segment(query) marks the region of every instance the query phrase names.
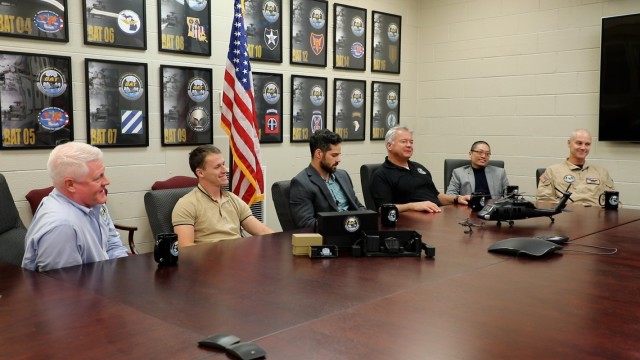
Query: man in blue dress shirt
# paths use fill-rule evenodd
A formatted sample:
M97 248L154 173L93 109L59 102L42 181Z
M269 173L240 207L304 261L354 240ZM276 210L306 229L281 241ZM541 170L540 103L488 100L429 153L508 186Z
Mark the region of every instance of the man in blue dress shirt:
M36 271L43 271L128 256L128 251L122 243L106 208L107 195L106 186L110 184L105 172L101 150L91 145L75 142L70 142L58 146L51 152L47 166L54 188L50 195L44 198L35 214L26 236L26 247L22 267Z

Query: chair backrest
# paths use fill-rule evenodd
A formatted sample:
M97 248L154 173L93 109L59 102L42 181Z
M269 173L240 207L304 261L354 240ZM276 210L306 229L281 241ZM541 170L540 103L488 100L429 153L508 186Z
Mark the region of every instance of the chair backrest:
M470 159L444 159L444 192L446 192L451 179L453 170L459 167L472 164ZM489 160L488 165L504 168L504 161L500 160Z
M25 248L25 244L26 228L21 220L13 198L5 178L1 173L0 176L0 262L3 262L21 266Z
M538 187L540 178L542 174L546 171L546 168L537 168L536 171L536 188Z
M172 212L175 205L180 198L192 190L193 186L186 188L169 189L157 190L152 190L147 192L144 197L145 208L154 238L155 240L158 234L165 233L169 233L173 232L172 219Z
M28 192L25 196L30 205L31 210L34 215L39 205L42 201L44 197L48 196L55 187L51 186L50 187L39 189L35 189Z
M152 190L172 189L181 188L191 188L197 186L198 182L197 178L189 176L175 176L163 181L157 181L151 186Z
M373 174L382 164L363 164L360 168L360 174L361 186L366 208L370 210L377 211L373 197L370 190L371 181Z
M272 183L271 190L272 197L278 218L283 231L295 229L296 228L292 218L289 205L290 195L290 180L283 181L279 181Z

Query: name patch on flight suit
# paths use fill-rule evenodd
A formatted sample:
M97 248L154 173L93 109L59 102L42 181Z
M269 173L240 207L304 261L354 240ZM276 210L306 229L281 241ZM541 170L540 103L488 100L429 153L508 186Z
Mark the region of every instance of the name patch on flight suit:
M599 185L600 183L599 179L595 178L586 178L586 183L588 184L592 184Z

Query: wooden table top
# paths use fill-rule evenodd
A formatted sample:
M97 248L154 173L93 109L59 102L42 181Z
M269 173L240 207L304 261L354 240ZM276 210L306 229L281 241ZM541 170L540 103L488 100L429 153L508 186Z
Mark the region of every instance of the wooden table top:
M543 258L531 258L486 254L493 257L503 257L505 261L411 288L286 330L256 341L278 359L491 359L640 359L640 238L640 220L579 239L574 242L618 248L616 255L592 255L566 251ZM604 251L571 244L564 248L573 250ZM438 257L435 267L439 267L442 261ZM314 351L304 352L311 347Z
M49 354L40 350L32 352L13 343L26 336L47 334L38 324L48 328L54 308L58 318L71 319L53 327L72 336L85 333L84 326L113 338L99 346L110 348L103 353L127 357L131 354L149 356L173 346L185 358L209 357L226 358L224 353L197 348L197 341L213 333L233 333L245 341L254 341L265 348L269 359L444 359L572 357L591 358L639 358L640 302L640 244L635 240L640 227L640 211L624 209L616 211L570 206L573 211L557 215L553 224L546 218L520 220L512 227L489 222L467 235L458 223L470 216L470 210L462 206L447 206L441 214L402 213L397 228L419 230L425 242L436 247L436 258L361 258L313 259L291 256L290 232L189 247L181 251L178 267L158 267L149 254L61 269L39 274L21 270L9 280L0 280L1 348L10 345L10 354ZM486 248L496 241L510 237L548 235L566 235L581 242L620 247L619 253L608 257L567 252L535 259L488 253ZM78 337L67 346L48 334L43 343L62 352L86 343L97 347L94 335ZM22 291L24 299L5 302L4 295ZM13 315L2 303L13 305L24 303L24 309ZM130 353L108 345L121 339ZM170 334L171 340L158 344L160 333ZM6 322L24 323L16 330ZM44 284L36 288L23 284L35 282ZM3 344L9 332L11 342Z
M79 359L110 358L114 359L131 358L164 358L167 353L180 353L180 357L192 359L205 357L210 354L193 345L201 336L185 328L173 326L160 318L144 314L132 307L103 297L81 288L47 276L0 262L0 359Z

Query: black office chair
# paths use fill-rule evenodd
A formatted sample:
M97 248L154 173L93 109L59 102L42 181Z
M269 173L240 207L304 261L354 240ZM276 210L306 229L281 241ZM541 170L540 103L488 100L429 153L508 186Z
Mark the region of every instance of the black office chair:
M466 165L470 165L471 161L470 159L444 159L444 192L446 192L451 179L453 170L459 167L465 166ZM504 168L504 161L500 160L489 160L488 164L497 167Z
M291 216L289 200L290 198L290 180L286 180L284 181L278 181L273 183L271 189L272 197L278 218L283 231L295 229L295 225Z
M373 197L370 190L371 181L373 174L382 164L363 164L360 168L360 177L363 196L365 203L366 208L370 210L377 211Z
M175 205L180 198L192 190L194 187L186 187L188 188L183 188L156 190L151 190L144 195L144 199L145 207L152 232L155 240L158 234L165 233L173 233L172 216L172 212Z
M546 171L546 168L537 168L536 171L536 188L538 187L540 178L542 174Z
M0 173L0 261L18 266L21 266L25 250L25 238L27 230L20 218L8 185L4 176Z

